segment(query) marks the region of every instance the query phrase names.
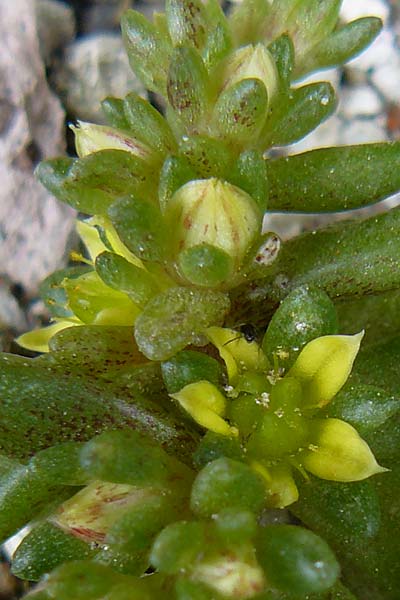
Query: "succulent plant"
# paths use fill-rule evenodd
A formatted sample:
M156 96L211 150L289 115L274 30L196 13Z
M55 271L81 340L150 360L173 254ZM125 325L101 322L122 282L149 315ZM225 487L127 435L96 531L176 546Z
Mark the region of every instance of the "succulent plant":
M152 94L153 104L136 95L105 99L102 105L110 126L82 123L73 126L78 157L46 160L37 169L37 177L58 198L83 214L76 226L83 245L72 257L78 264L52 274L42 283L41 294L51 316L51 325L19 336L20 347L42 353L34 358L12 355L0 356L0 537L3 541L28 523L30 529L13 556L13 573L37 584L28 595L33 600L158 600L162 595L175 600L369 600L396 600L400 584L398 567L399 457L400 425L399 332L400 274L399 207L361 221L347 221L282 242L275 233L262 231L264 211L337 212L375 203L400 189L399 142L321 149L286 157L282 148L304 137L335 111L335 93L329 82L303 82L308 74L346 62L374 40L382 25L371 16L343 25L339 20L340 0L241 0L226 16L217 0L167 0L165 14L154 14L153 23L132 9L123 16L122 32L132 68Z

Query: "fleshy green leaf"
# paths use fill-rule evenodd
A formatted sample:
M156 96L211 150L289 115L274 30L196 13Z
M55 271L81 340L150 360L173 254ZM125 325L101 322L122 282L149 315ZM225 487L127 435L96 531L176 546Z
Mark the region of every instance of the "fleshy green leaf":
M118 234L122 241L135 255L146 260L154 261L163 263L167 257L167 234L164 222L159 209L153 204L145 200L138 199L132 196L127 196L118 200L111 205L108 211L109 216Z
M324 291L308 286L301 286L289 294L282 302L278 309L274 314L270 322L262 343L263 350L270 359L275 355L279 359L279 363L286 368L292 366L301 349L310 341L320 336L336 334L338 328L335 307Z
M268 95L264 83L258 79L244 79L229 87L220 95L214 108L213 119L213 123L222 137L227 139L236 145L244 144L257 137L261 130L265 122L267 115Z
M203 116L208 106L207 89L208 91L208 79L207 72L201 58L195 50L190 48L181 47L174 50L169 67L167 88L169 101L178 116L189 130L202 122Z
M233 271L233 260L225 251L210 244L205 243L190 247L181 252L178 257L178 262L179 268L182 274L187 281L194 285L212 288L217 287L228 281Z
M348 210L371 204L395 193L400 187L400 171L397 167L400 163L400 142L391 142L332 148L323 148L284 158L267 161L266 165L270 184L270 192L269 209L283 211L317 212Z
M261 477L245 464L228 458L220 458L206 465L198 474L193 484L191 495L191 508L199 517L206 518L218 513L226 508L234 508L248 510L257 513L263 506L265 499L265 489Z
M162 375L166 386L169 393L177 392L187 385L200 380L206 380L216 385L220 385L222 378L222 368L219 362L215 359L201 352L186 350L178 353L169 360L165 361L161 364Z
M150 556L150 560L153 566L157 568L160 572L172 575L177 574L186 568L194 566L199 559L200 561L206 547L206 540L204 523L179 521L166 527L155 540Z
M145 87L154 92L165 93L166 87L167 72L169 59L171 52L171 45L166 35L161 32L140 13L134 10L130 10L124 13L121 23L122 33L130 64L132 69L143 83Z
M165 8L169 33L174 46L182 46L193 47L199 49L203 48L207 31L207 16L205 4L200 0L167 0Z
M267 207L269 190L268 173L266 161L260 153L254 150L245 150L239 157L228 177L229 181L249 194L257 203L261 211L265 211Z
M192 169L197 173L197 177L191 177L184 182L201 177L205 178L214 177L227 178L234 160L234 154L221 140L217 140L211 137L199 135L193 136L186 136L181 140L180 147L180 151L188 161Z
M328 590L335 582L339 575L340 567L332 551L324 540L312 532L301 527L290 525L270 525L261 529L257 543L257 556L260 563L265 570L267 579L273 587L290 594L304 595Z
M262 136L263 143L264 147L269 146L284 146L297 141L304 137L330 116L336 107L336 102L335 93L331 85L325 82L310 84L294 89L289 96L286 105L282 105L279 115L273 116L271 124L267 121L267 126L268 130Z
M135 337L139 348L150 360L166 360L191 343L198 343L206 329L211 323L221 322L229 308L229 300L226 295L215 291L175 287L154 298L147 305L136 322L135 329Z
M165 161L161 170L159 182L159 199L161 212L164 213L169 201L175 192L186 183L198 177L198 175L191 165L187 158L183 156L169 156Z
M117 254L109 252L104 252L96 258L95 269L102 280L107 286L120 291L128 295L137 304L142 307L160 290L155 280L146 270L131 263L121 256Z
M297 75L306 73L323 68L328 68L343 64L363 51L366 47L370 45L382 29L382 22L379 18L370 16L357 19L337 29L324 39L319 42L306 57Z
M172 132L166 120L157 109L156 109L147 101L136 94L130 93L125 98L123 102L123 110L130 129L135 136L150 147L157 151L162 156L168 153L175 151L176 145Z
M65 562L73 560L82 560L93 557L97 552L88 544L74 536L64 532L58 527L48 522L45 522L35 527L24 539L13 556L12 569L14 574L19 577L31 581L37 581L44 575Z

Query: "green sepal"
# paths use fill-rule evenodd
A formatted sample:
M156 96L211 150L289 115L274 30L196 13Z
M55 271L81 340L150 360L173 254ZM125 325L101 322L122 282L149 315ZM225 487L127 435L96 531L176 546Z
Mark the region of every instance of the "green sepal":
M108 214L122 242L137 256L145 260L154 261L164 263L168 254L167 234L162 216L158 207L148 201L139 199L132 196L126 196L113 203L108 210Z
M142 307L154 296L158 293L159 289L155 280L146 270L133 264L120 255L109 252L103 252L96 258L95 267L96 271L102 280L107 286L125 293L137 304Z
M130 64L132 69L148 90L165 94L168 66L170 55L172 50L170 42L166 35L160 31L139 12L132 10L128 10L122 17L121 25L123 38Z
M261 153L255 150L247 150L241 153L228 176L229 182L240 188L249 194L256 202L262 212L266 211L268 200L269 188L267 164Z
M12 571L19 578L31 581L37 581L44 575L60 565L71 560L82 560L93 557L97 551L88 544L74 536L67 533L55 525L49 522L45 522L34 527L22 541L13 556L12 565Z
M309 133L332 114L336 107L336 99L333 87L328 82L319 82L305 85L295 89L291 92L287 99L271 116L271 122L267 121L266 129L261 138L263 142L263 150L267 146L284 146L298 141Z
M220 22L210 30L207 33L207 37L202 52L202 57L205 65L208 71L212 72L214 68L218 68L218 64L227 56L232 47L232 41L230 32L227 26L226 22Z
M228 253L217 247L206 243L202 243L186 249L179 254L177 260L180 272L185 279L190 283L197 286L211 288L217 287L224 283L228 282L233 272L233 260Z
M219 512L214 521L215 526L215 530L219 538L226 544L231 545L231 544L236 545L255 537L257 529L257 522L254 513L246 510L238 510L235 508L227 508L224 510Z
M200 0L167 0L165 9L169 33L174 46L183 46L196 48L201 50L204 45L208 27L207 18L207 10L205 4Z
M338 326L335 308L331 300L323 290L308 286L301 286L292 291L282 302L270 321L262 342L262 349L271 360L275 355L280 363L286 370L292 366L302 348L310 341L315 338L326 335L338 334Z
M76 266L56 271L43 280L39 288L39 293L52 317L61 319L73 316L73 312L68 305L68 298L63 283L65 279L73 279L78 278L82 275L91 271L93 269L89 266Z
M161 211L163 214L167 207L169 201L175 192L186 183L198 177L198 175L195 170L191 165L188 159L184 156L170 156L165 160L160 173L159 184L159 188L158 192Z
M221 93L215 105L212 118L213 125L222 137L227 139L232 143L236 145L243 145L250 141L254 141L261 131L267 116L268 96L266 88L264 84L260 79L244 79L229 87Z
M270 194L269 209L280 211L317 212L348 210L371 204L395 193L400 188L400 142L391 142L332 148L325 148L314 150L290 157L267 161L267 168L270 185Z
M157 537L153 545L150 556L151 564L155 567L162 573L172 575L177 574L183 570L194 566L197 561L201 559L207 545L206 536L205 524L199 522L179 521L166 527Z
M357 19L335 30L327 37L318 43L307 56L301 67L301 71L297 71L295 75L300 75L324 68L330 68L345 63L363 51L366 47L370 45L382 29L382 22L379 18L370 16Z
M260 529L257 541L257 557L266 574L269 584L281 591L296 595L307 595L313 593L324 592L334 585L339 575L340 567L331 549L323 539L314 533L301 527L290 525L270 525Z
M241 393L239 397L231 402L228 406L228 415L232 422L237 426L244 437L250 436L254 431L254 425L260 421L264 414L265 410L261 403L255 401L254 395L245 393ZM266 382L266 386L270 387L270 385L265 377L263 377Z
M166 360L189 344L199 343L206 328L213 324L222 322L225 315L229 309L229 301L228 296L220 292L209 290L201 290L179 287L174 287L157 296L150 301L137 319L135 325L135 338L141 352L151 360Z
M162 156L176 150L176 143L171 130L166 120L159 111L155 108L146 100L134 93L129 93L123 101L123 110L130 130L136 138L155 150Z
M244 451L237 437L231 437L215 433L211 431L208 431L201 439L193 455L193 462L196 468L201 469L209 463L217 459L226 457L238 461L244 461Z
M164 490L160 493L156 493L145 496L137 504L132 506L129 510L123 513L111 527L106 536L105 543L111 545L115 550L124 552L133 555L148 551L156 534L160 532L166 525L182 516L182 497L178 495L173 499L171 493L166 494Z
M295 56L293 41L289 35L285 33L280 36L268 45L268 50L271 54L275 62L280 80L282 91L287 92L289 88L292 74L294 68Z
M197 135L193 136L186 136L181 140L180 147L180 151L188 161L192 169L197 173L197 177L191 178L204 178L215 177L224 179L228 177L234 157L233 153L222 141L206 136Z
M166 454L164 450L136 431L126 430L104 432L86 443L83 447L80 454L80 460L82 467L92 479L97 479L110 482L141 487L146 486L158 487L164 486L177 475L186 476L191 472L185 466Z
M35 172L41 183L60 200L87 214L106 214L107 209L116 197L134 192L142 192L145 186L148 191L149 183L148 178L149 172L145 162L131 153L121 150L107 149L90 154L81 159L57 159L45 161L39 164Z
M110 126L118 129L122 131L126 131L131 132L131 128L127 118L124 112L124 100L120 98L110 97L106 97L101 103L102 110Z
M222 382L223 369L221 365L218 361L204 353L191 350L185 350L178 353L168 360L161 363L161 371L168 393L172 394L179 391L188 384L203 380L207 380L217 386Z
M196 515L203 518L208 518L226 508L235 508L239 510L248 510L257 514L265 503L265 486L260 476L244 463L227 458L220 458L207 464L199 473L193 483L191 494L191 508Z
M271 17L271 7L269 3L264 0L248 0L237 4L236 3L230 17L230 26L232 33L232 37L237 47L243 46L248 44L257 42L264 38L263 31L264 25Z
M189 130L196 126L201 125L204 114L208 107L208 97L207 92L209 85L207 71L201 58L197 52L191 48L181 47L174 49L169 66L167 89L169 102L182 122Z

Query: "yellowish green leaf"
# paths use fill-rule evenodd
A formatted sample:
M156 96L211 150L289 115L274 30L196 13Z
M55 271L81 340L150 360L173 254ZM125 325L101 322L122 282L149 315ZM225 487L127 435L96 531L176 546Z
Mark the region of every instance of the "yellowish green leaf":
M267 491L267 503L270 508L283 508L292 504L298 500L299 495L298 490L291 472L291 468L288 464L282 463L267 467L260 462L254 461L251 465L254 470L262 476L265 482Z
M29 350L37 352L49 352L49 340L57 333L62 330L73 326L82 325L83 323L79 321L62 320L45 327L30 331L19 336L16 341L20 346Z

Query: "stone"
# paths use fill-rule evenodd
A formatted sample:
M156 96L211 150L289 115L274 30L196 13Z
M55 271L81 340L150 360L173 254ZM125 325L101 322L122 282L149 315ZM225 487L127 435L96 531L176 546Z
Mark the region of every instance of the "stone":
M22 285L28 293L34 294L43 278L66 263L66 245L74 231L74 211L68 207L60 205L35 179L32 172L35 165L40 159L62 154L64 150L64 112L59 101L49 89L45 77L44 66L40 56L36 25L35 8L30 0L18 0L14 2L0 2L0 179L2 183L0 190L0 273L11 281Z
M107 96L123 97L131 91L138 93L144 97L146 93L144 87L131 70L120 35L111 33L103 33L83 38L75 42L66 49L64 67L57 73L55 82L67 109L73 117L98 123L104 123L105 119L99 103Z
M71 7L61 1L55 0L34 0L40 52L43 59L46 65L50 65L55 51L61 49L70 42L71 42L75 35L75 20L74 13Z
M340 95L339 111L344 118L351 119L362 116L369 117L377 115L383 112L383 104L381 96L376 91L374 88L365 84L360 85L350 86L343 86Z

